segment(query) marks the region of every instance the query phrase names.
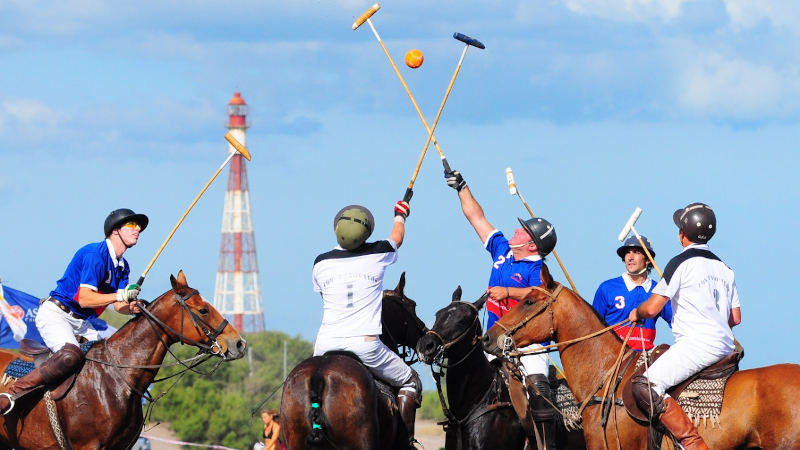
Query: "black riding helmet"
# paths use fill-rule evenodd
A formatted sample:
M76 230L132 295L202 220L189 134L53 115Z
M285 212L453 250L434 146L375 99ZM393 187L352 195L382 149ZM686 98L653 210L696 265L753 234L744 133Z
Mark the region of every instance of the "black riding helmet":
M716 219L715 214L712 208L704 203L697 202L688 205L684 208L676 210L673 215L673 220L676 225L687 237L691 241L695 243L706 243L714 236L716 229Z
M550 222L542 218L539 217L526 220L519 218L517 219L523 228L531 237L538 248L538 252L541 257L544 257L553 251L557 241L556 231Z
M137 214L130 209L124 208L113 210L106 218L104 224L104 229L105 237L109 237L113 231L129 221L136 222L140 227L142 231L148 226L149 220L147 216L143 214Z

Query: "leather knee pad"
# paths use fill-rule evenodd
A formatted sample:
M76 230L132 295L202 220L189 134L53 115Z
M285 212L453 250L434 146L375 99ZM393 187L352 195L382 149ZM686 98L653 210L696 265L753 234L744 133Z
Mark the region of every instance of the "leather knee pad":
M648 380L645 376L640 375L632 378L631 382L632 386L632 394L639 408L646 414L650 415L652 410L651 420L657 419L665 408L662 397L653 390Z
M413 369L411 369L412 373L410 377L399 390L398 396L403 395L414 398L417 408L421 407L422 395L422 385L421 380L417 372Z
M534 374L527 377L529 382L536 389L530 389L531 397L530 401L534 420L541 421L552 419L556 415L552 405L553 399L551 387L548 378L542 374ZM540 395L535 395L537 390Z
M44 382L49 384L59 382L66 377L71 374L84 362L85 356L78 346L71 344L66 344L58 351L51 356L40 368L42 378Z

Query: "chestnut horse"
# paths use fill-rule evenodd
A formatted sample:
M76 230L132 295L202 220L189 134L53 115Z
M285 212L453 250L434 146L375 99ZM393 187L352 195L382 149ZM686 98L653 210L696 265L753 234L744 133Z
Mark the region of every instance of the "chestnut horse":
M92 345L86 355L87 359L67 394L62 398L55 401L55 409L65 441L59 444L50 423L43 390L34 391L18 400L13 410L7 416L0 416L0 449L30 449L60 448L89 449L107 448L128 449L135 444L143 426L142 400L143 394L154 379L170 345L179 341L200 348L202 352L215 355L226 361L241 358L245 353L246 342L239 334L198 292L187 285L185 276L181 270L177 278L170 276L172 289L159 297L108 339ZM4 369L18 354L0 349L0 368Z
M397 408L394 404L394 394L386 395L375 382L372 373L360 361L343 354L326 354L305 359L296 366L287 377L284 385L281 404L281 433L289 450L309 449L408 449L409 440ZM416 303L404 295L405 276L403 272L396 289L383 291L382 330L381 340L410 363L415 359L413 354L409 355L407 348L414 348L418 340L428 329L415 313Z
M457 287L450 304L437 312L434 327L417 343L417 351L422 362L426 364L436 363L446 368L445 382L449 404L448 424L445 428L446 434L445 449L524 449L526 442L526 435L511 404L507 388L497 369L490 364L480 345L482 330L478 313L488 298L484 295L473 303L461 301L461 288ZM447 363L442 362L446 357Z
M592 396L601 395L604 379L613 369L623 343L612 330L602 332L606 325L590 305L567 288L557 288L551 291L533 288L523 301L500 319L484 336L484 347L488 351L499 355L498 339L506 340L510 336L517 347L551 339L561 343L558 348L570 389L579 403ZM800 441L800 364L780 364L760 368L737 371L728 380L725 388L719 427L704 426L702 422L697 428L710 449L777 448L797 448ZM588 449L647 449L648 427L633 420L622 406L616 406L609 413L607 427L601 427L601 405L591 403L583 410L582 419ZM625 373L621 386L628 382L633 370ZM600 332L597 336L571 343L569 342ZM621 399L621 388L615 394L616 399Z

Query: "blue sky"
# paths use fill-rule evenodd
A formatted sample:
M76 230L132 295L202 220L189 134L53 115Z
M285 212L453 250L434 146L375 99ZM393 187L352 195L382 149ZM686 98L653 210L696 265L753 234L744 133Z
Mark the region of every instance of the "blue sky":
M12 286L39 296L48 294L77 247L102 238L102 221L112 208L127 207L150 215L151 225L127 257L138 275L199 190L225 158L225 106L235 90L250 104L248 145L253 156L248 173L267 327L313 340L321 317L321 302L310 286L313 257L333 246L332 215L343 205L360 202L373 210L377 221L376 239L389 235L393 203L404 194L427 134L368 26L352 31L352 21L372 4L364 1L118 2L75 0L50 4L0 0L0 257L0 279ZM711 248L736 271L744 321L735 332L747 351L744 368L799 360L786 340L800 313L791 282L798 239L797 139L800 134L800 11L792 0L627 0L461 1L386 1L372 21L398 64L408 49L419 48L426 57L421 69L400 68L428 121L432 122L463 47L450 36L458 31L483 41L486 50L469 49L435 134L452 166L461 171L495 227L511 233L526 212L520 201L508 194L503 170L512 166L519 188L535 212L555 223L559 238L557 250L582 295L591 300L598 283L622 273L616 236L635 207L644 208L636 229L652 239L661 268L680 248L670 214L688 203L701 200L715 207L720 227ZM435 149L431 148L416 183L406 241L385 282L392 288L403 270L407 272L407 293L418 302L419 315L429 323L460 283L468 300L479 297L488 279L490 259L461 213L455 192L445 186ZM218 256L226 171L204 195L150 272L142 296L151 299L168 288L168 275L184 268L190 283L211 299ZM559 281L566 282L554 259L548 263ZM663 329L659 341L672 341Z

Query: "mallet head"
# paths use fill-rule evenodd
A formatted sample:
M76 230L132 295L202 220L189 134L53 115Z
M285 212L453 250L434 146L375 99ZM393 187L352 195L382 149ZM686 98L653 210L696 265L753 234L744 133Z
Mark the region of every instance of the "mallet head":
M246 159L249 161L251 158L250 154L247 148L243 145L229 132L224 135L224 137L234 148L238 152Z
M365 22L381 8L380 3L376 3L371 7L358 18L356 20L352 25L352 29L355 30L361 26Z
M618 239L621 243L627 236L642 213L642 208L636 207L634 211L624 226L619 235Z
M506 173L507 182L510 194L512 196L517 194L517 189L514 178L512 170L509 166L505 171Z
M476 39L470 37L466 35L457 32L452 36L456 39L468 45L476 47L480 49L485 49L485 45Z

